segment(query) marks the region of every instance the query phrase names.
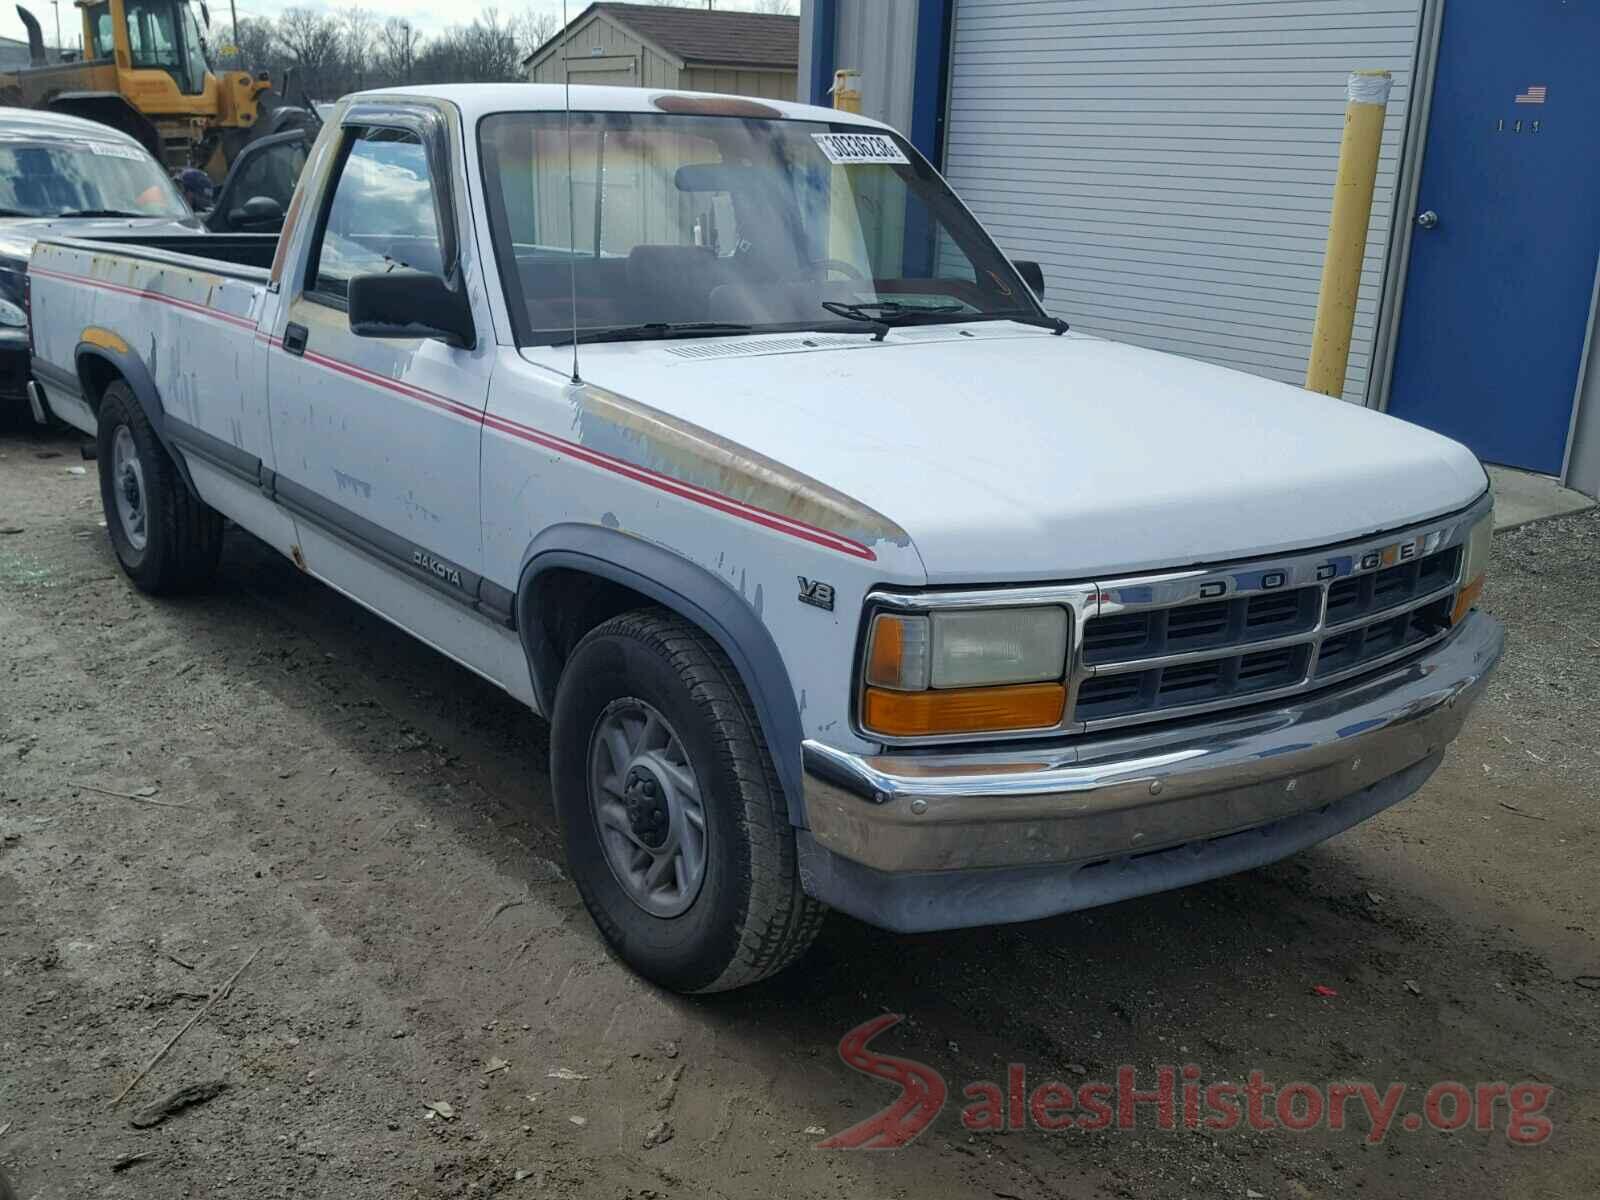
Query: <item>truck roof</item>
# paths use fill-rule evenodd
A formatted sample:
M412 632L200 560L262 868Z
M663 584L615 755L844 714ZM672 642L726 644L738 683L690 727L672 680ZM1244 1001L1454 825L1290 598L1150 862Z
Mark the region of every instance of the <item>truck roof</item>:
M570 103L572 111L660 112L657 101L665 96L690 98L710 102L743 100L776 110L785 119L840 122L887 129L879 122L863 116L830 108L762 98L748 98L724 94L624 86L575 85L570 86ZM559 84L505 83L481 83L389 88L357 93L346 100L399 95L433 98L453 103L469 123L492 113L564 111L569 89Z

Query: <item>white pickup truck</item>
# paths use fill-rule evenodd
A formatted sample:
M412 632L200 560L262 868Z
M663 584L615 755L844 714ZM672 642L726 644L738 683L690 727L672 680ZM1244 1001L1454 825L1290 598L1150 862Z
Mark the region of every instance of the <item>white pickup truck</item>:
M1460 445L1387 416L1259 378L1071 332L1041 309L1039 267L1008 261L932 167L888 127L831 109L630 88L556 87L480 85L358 94L341 102L310 154L269 269L140 246L45 240L30 265L34 368L55 413L98 438L102 493L114 552L136 585L154 594L203 586L216 568L224 518L551 719L554 796L573 877L607 942L641 974L683 992L733 988L774 972L803 952L830 906L892 930L928 930L1039 918L1254 867L1316 843L1403 799L1429 778L1501 652L1502 627L1474 608L1490 551L1492 504L1480 463Z

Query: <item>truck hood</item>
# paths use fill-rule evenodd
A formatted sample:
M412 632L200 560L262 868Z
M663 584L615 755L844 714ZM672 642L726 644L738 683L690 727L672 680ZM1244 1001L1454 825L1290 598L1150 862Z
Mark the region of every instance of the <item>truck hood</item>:
M932 582L1051 580L1180 567L1331 544L1450 513L1472 503L1487 487L1484 470L1469 449L1425 429L1342 401L1213 365L1073 333L1062 337L1009 323L896 330L880 344L865 336L822 334L584 346L583 378L758 452L868 505L907 530ZM535 350L529 358L564 370L563 352Z

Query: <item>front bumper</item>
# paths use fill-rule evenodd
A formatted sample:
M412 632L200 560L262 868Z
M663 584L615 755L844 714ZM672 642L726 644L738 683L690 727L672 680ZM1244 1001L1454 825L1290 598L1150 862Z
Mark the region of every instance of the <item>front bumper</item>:
M849 755L814 741L804 743L808 829L799 832L802 879L808 892L832 906L892 930L927 930L1031 919L1179 886L1268 863L1331 836L1415 792L1437 765L1503 650L1503 627L1491 617L1473 612L1449 637L1410 660L1363 679L1281 705L1158 731L1080 739L1050 746L936 754Z

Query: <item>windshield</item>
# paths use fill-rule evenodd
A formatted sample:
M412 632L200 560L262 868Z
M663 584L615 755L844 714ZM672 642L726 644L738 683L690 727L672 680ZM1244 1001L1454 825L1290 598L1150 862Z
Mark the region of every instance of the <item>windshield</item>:
M1015 271L930 168L896 137L848 125L677 114L572 113L570 160L563 113L498 114L482 121L480 137L500 264L523 344L549 343L571 335L574 284L579 331L598 332L650 325L710 322L764 329L863 329L846 314L932 321L1039 318L1041 312Z
M168 176L142 149L119 143L86 140L79 142L38 142L0 141L0 216L52 217L75 213L182 218L191 215Z

